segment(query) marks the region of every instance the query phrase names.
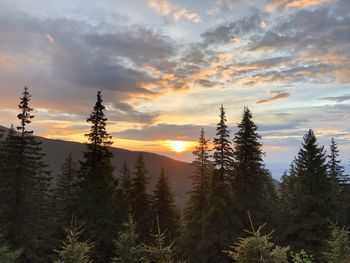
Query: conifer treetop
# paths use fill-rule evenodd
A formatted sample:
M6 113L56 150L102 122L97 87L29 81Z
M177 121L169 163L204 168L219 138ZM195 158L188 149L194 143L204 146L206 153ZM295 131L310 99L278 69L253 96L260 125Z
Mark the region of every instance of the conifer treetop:
M24 95L20 98L20 102L18 106L21 111L16 117L20 120L20 124L21 125L17 126L17 130L21 132L22 136L22 137L28 134L32 134L34 132L32 131L26 131L26 126L31 123L31 121L34 117L35 116L30 113L34 110L29 106L29 103L31 99L31 95L29 91L28 87L25 86L22 95Z
M88 137L89 143L95 146L108 146L112 145L113 142L111 140L112 138L106 130L106 126L107 118L106 118L104 113L105 107L102 103L103 103L102 95L101 91L97 91L97 99L94 107L92 112L87 120L87 122L88 122L92 123L89 134L84 135Z

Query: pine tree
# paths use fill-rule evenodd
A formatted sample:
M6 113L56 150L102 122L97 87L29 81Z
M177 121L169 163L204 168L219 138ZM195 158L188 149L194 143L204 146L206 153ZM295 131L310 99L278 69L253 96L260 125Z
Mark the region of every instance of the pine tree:
M344 228L345 227L341 228L340 227L332 223L331 228L331 232L330 237L327 241L327 244L326 251L324 254L328 263L344 263L349 262L350 258L350 249L349 236L350 232Z
M330 149L330 153L328 156L328 171L331 178L335 178L334 179L339 181L339 183L346 183L346 178L344 175L344 168L341 164L341 160L339 158L339 152L337 143L336 143L334 138L332 138L331 141Z
M179 215L178 215L173 196L168 179L165 173L164 169L162 169L152 197L152 205L153 217L159 219L159 223L160 231L166 234L166 243L170 243L172 241L177 237L178 233L178 225ZM153 225L153 229L156 230L157 226L156 221Z
M117 232L121 220L118 216L116 194L116 181L113 176L113 167L111 162L112 154L108 148L112 144L111 137L106 130L106 125L107 119L104 113L105 107L102 98L101 91L97 91L97 100L90 116L87 120L91 125L90 132L86 135L88 138L87 148L84 154L84 159L80 164L79 178L78 211L78 218L85 224L85 238L95 241L95 252L92 256L96 262L107 262L113 253L113 233Z
M217 133L214 139L214 165L215 169L210 181L210 185L208 197L208 204L205 210L202 222L203 228L202 233L202 237L200 244L200 251L201 257L196 262L229 262L229 257L222 252L237 238L237 225L239 224L238 219L236 216L235 201L232 194L228 189L227 180L232 168L232 152L233 152L229 138L229 131L226 122L225 110L221 105L220 112L220 120L217 126Z
M71 154L70 154L65 160L62 166L61 171L57 178L57 185L54 191L54 197L55 217L56 223L60 233L62 228L63 229L69 226L70 221L71 222L72 218L76 217L77 211L77 206L78 182L78 174L79 170L77 164L73 159Z
M174 245L172 242L170 245L166 245L166 241L165 240L166 238L164 233L162 233L158 224L158 226L156 234L151 235L154 237L154 241L152 244L148 245L144 245L143 249L145 254L144 260L145 258L145 263L180 263L180 261L175 260L174 257ZM158 222L158 218L157 221Z
M54 262L57 263L91 263L93 262L90 258L91 251L93 247L93 244L87 241L81 242L80 237L83 231L82 227L77 227L73 223L70 229L66 229L67 237L60 249L61 250L56 250L59 259Z
M18 262L18 260L23 251L20 249L13 251L10 250L8 246L5 242L1 240L0 245L0 263L14 263Z
M131 195L132 183L132 179L130 171L125 161L120 171L121 175L120 179L120 183L119 185L122 192L123 197L127 206L129 206L131 202Z
M131 196L131 204L132 214L137 226L137 231L140 235L139 240L142 242L149 240L149 235L151 227L151 210L150 197L147 191L148 178L147 177L147 171L142 153L139 153L136 161L135 168L134 176L132 181Z
M204 131L202 127L198 143L193 154L194 158L193 165L195 170L191 177L192 181L192 189L189 194L190 195L189 200L184 210L184 225L181 231L181 254L185 255L190 262L194 262L200 258L199 243L201 242L202 234L202 221L208 201L209 181L213 169L209 153L210 153L208 143L210 142L205 137Z
M215 166L218 171L217 175L219 181L224 182L225 178L231 172L233 164L233 150L232 145L230 139L230 132L226 123L227 122L225 110L222 104L220 110L220 120L217 126L217 132L213 142L214 142L214 152L213 157Z
M256 230L252 229L252 232L246 231L250 236L244 238L240 238L238 242L227 251L226 251L229 256L238 263L288 263L287 254L289 247L281 247L277 246L271 241L272 237L272 232L266 235L261 234L264 224Z
M316 137L311 129L304 137L304 141L296 159L294 165L291 175L284 179L284 191L281 193L282 205L288 205L282 209L284 221L281 223L285 236L283 241L287 244L291 245L293 249L304 249L309 253L313 255L317 261L322 260L321 249L328 236L329 231L328 226L328 220L334 220L335 216L334 208L336 199L334 196L333 184L327 174L326 156L323 147L318 146Z
M33 135L33 131L29 131L27 127L35 116L31 113L33 109L29 105L31 97L27 87L25 87L19 105L20 112L17 116L20 122L16 133L12 127L1 148L2 156L6 156L2 160L0 175L0 197L0 207L1 215L0 219L1 231L4 237L9 243L10 246L17 249L22 248L23 252L20 257L19 262L45 262L49 261L49 253L52 244L49 224L49 202L50 194L48 189L51 178L46 166L43 162L44 155L41 151L41 144Z
M132 217L129 213L128 220L124 225L124 230L119 233L117 238L114 243L115 243L115 249L116 257L112 258L112 263L139 263L144 262L143 257L143 249L141 245L137 241L139 236L136 232L136 225L132 218Z
M261 225L268 221L272 225L273 216L274 200L277 196L272 182L272 178L265 168L263 162L263 158L262 145L259 141L261 138L257 131L258 128L252 119L252 114L248 108L244 108L244 110L241 123L238 126L238 130L235 135L234 140L235 147L234 150L234 170L232 180L232 186L238 205L239 217L242 222L242 231L249 228L250 224L246 215L248 210L257 225Z

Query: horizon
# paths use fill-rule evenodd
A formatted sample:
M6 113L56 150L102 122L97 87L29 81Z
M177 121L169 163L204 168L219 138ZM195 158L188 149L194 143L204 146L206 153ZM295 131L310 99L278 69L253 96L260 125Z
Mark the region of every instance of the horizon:
M266 165L277 180L287 168L300 148L303 137L309 128L314 130L319 142L327 150L332 136L339 145L341 158L347 170L350 156L350 128L345 125L350 122L350 95L349 91L350 76L349 17L350 3L345 0L318 0L314 1L292 0L262 0L254 1L220 0L192 1L175 0L121 1L117 4L113 1L63 1L53 1L43 7L38 0L28 2L3 0L0 4L0 33L3 37L0 46L0 90L2 94L0 110L0 124L8 128L11 123L16 124L17 106L23 87L27 85L31 91L35 118L31 127L36 135L48 138L84 142L84 135L90 126L85 122L94 103L96 90L102 90L108 121L107 129L114 139L114 147L136 151L152 152L191 163L193 147L196 143L201 127L205 129L207 138L213 139L221 103L225 106L228 123L232 137L246 105L251 110L261 135Z

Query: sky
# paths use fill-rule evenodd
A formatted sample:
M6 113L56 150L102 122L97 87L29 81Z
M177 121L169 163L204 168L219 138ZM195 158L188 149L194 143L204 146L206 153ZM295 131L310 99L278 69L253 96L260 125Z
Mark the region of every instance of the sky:
M339 144L344 166L348 166L350 155L350 0L110 0L45 0L0 0L0 125L16 124L17 105L24 86L28 86L32 96L35 118L31 126L37 135L51 138L84 142L89 125L86 120L95 102L97 90L102 90L108 121L108 130L113 137L115 147L139 151L149 151L186 161L192 161L191 153L203 126L208 138L213 138L221 104L225 106L229 128L233 136L245 106L249 107L259 128L267 165L277 179L294 158L308 129L313 128L321 145L329 145L330 138L334 137ZM174 141L184 142L185 152L175 152Z

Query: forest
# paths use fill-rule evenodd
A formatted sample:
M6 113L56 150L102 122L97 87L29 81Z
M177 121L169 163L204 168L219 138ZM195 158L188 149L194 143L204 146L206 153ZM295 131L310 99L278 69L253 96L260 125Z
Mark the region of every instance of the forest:
M28 262L39 263L53 262L58 263L184 263L269 262L273 263L294 262L324 262L341 263L350 262L350 248L348 227L350 223L350 181L341 162L337 142L332 138L327 149L318 143L315 133L310 129L305 134L299 151L283 175L280 184L276 185L264 163L261 139L251 111L245 107L236 134L231 134L232 127L228 127L224 105L219 108L219 116L214 139L207 138L204 129L198 131L199 137L193 155L192 187L184 207L177 207L165 169L161 170L155 188L148 192L148 175L142 152L132 168L125 163L122 167L116 167L112 162L112 138L108 132L107 119L108 113L104 105L101 91L97 92L96 102L87 120L91 128L86 133L86 148L82 160L76 160L70 155L66 158L59 175L53 175L44 160L40 141L29 127L34 120L30 90L25 87L18 106L18 124L11 127L7 133L1 130L0 151L0 263ZM119 176L113 176L117 169Z

